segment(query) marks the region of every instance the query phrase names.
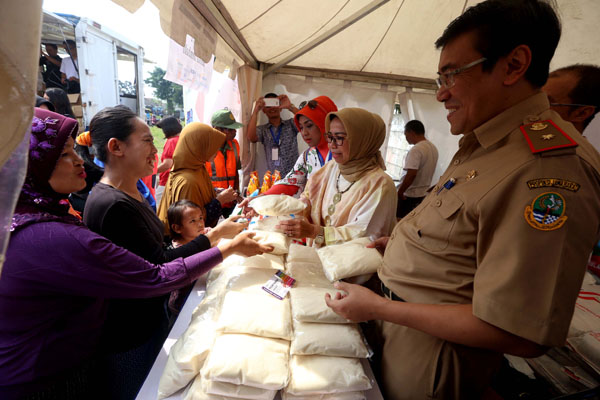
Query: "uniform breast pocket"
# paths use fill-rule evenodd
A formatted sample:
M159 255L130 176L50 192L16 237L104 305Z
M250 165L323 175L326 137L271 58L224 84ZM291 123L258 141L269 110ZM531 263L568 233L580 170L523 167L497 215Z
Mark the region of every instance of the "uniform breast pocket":
M446 191L443 195L434 197L431 201L415 218L415 240L425 248L434 251L440 251L445 249L448 245L450 237L457 221L460 210L463 206L463 201L450 191Z

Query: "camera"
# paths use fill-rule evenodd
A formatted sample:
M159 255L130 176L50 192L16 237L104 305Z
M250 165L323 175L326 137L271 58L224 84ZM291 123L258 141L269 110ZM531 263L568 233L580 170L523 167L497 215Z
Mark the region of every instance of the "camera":
M265 107L279 107L280 103L278 98L264 98Z

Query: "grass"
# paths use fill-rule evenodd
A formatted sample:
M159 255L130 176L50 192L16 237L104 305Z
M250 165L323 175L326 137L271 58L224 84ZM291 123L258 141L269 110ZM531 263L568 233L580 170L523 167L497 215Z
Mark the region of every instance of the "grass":
M155 126L151 126L150 129L154 139L154 144L158 150L159 158L161 154L162 154L164 146L166 140L164 136L163 131L159 128Z

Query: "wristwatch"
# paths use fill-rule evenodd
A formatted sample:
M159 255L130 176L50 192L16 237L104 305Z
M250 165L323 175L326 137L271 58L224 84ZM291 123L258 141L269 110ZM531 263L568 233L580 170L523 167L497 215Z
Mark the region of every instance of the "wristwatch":
M325 242L324 233L324 227L320 226L319 228L319 232L315 238L314 240L316 244L321 245Z

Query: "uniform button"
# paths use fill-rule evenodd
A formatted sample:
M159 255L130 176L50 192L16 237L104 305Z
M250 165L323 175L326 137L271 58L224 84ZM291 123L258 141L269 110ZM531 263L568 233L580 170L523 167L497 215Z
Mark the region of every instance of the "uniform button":
M442 202L441 200L437 200L435 203L436 208L437 207L440 207L442 203Z
M454 160L453 163L454 165L458 165L460 162L460 160L458 159Z
M411 216L413 216L417 213L415 211L411 211L409 214Z

